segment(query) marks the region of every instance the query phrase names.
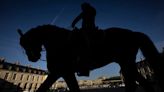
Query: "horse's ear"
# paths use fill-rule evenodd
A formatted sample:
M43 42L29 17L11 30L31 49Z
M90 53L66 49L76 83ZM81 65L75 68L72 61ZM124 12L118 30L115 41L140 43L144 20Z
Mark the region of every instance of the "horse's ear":
M21 37L22 35L23 37L23 33L21 29L18 29L17 31Z

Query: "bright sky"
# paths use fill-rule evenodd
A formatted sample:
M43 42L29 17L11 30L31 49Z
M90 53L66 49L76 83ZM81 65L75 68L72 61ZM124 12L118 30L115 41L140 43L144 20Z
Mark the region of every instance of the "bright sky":
M23 52L21 47L19 45L19 36L16 30L20 27L25 33L29 29L36 26L40 25L53 23L55 25L69 29L71 30L70 25L73 19L81 12L80 5L82 2L86 1L96 8L97 12L96 20L96 24L99 28L103 29L111 27L118 27L130 29L130 30L142 32L148 35L153 41L159 50L160 52L164 46L164 0L1 0L0 3L0 57L4 57L8 61L13 63L19 61L23 65L27 65L31 64L34 67L41 67L42 69L46 69L46 62L42 61L38 61L37 63L32 63L28 61L26 56ZM114 63L106 66L100 69L95 70L91 72L90 79L94 79L100 76L113 76L119 74L119 66ZM44 54L43 54L42 58L45 59ZM140 58L140 53L137 57ZM80 22L78 26L80 28Z

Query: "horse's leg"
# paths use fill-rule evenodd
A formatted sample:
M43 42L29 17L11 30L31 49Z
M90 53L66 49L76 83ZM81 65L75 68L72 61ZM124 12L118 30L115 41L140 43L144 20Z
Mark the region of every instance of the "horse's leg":
M126 61L128 60L124 60L119 63L119 64L121 68L121 72L123 76L125 85L125 92L135 92L137 86L135 82L135 75L136 75L134 71L135 71L134 67L135 67L134 63L133 65L128 62Z
M130 71L131 76L133 72L134 81L136 82L137 81L141 87L142 87L145 92L155 92L155 91L153 87L148 80L147 80L138 72L137 67L135 61L136 60L135 55L131 54L130 58L129 59L129 63L130 67L128 67L134 71Z
M137 40L138 38L138 43L143 54L146 59L150 65L150 67L154 70L155 78L159 83L160 86L163 91L164 91L164 87L163 85L164 81L163 76L164 78L163 71L163 62L158 51L155 46L151 39L146 35L142 33L136 32L137 37L138 36Z
M137 70L136 63L135 64L135 59L127 59L125 62L127 63L122 62L121 66L120 64L122 71L125 81L126 92L133 92L135 91L137 86L136 81L140 83L138 84L141 85L145 91L146 92L154 92L154 89L153 88L147 80L140 74L139 73Z
M70 92L80 92L79 85L78 87L78 82L77 81L74 73L69 73L71 74L65 75L63 77L65 81L66 81L67 85L69 88Z
M43 82L36 92L46 92L52 85L59 77L60 76L56 75L49 74L45 81Z
M153 87L148 80L145 79L141 74L137 73L137 78L136 76L137 83L138 81L140 86L141 85L145 91L146 92L155 92L154 88Z

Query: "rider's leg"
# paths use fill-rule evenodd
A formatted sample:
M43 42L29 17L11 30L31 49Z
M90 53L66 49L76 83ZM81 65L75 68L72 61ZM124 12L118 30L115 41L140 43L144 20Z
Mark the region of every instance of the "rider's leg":
M89 63L91 59L91 53L90 40L87 32L82 30L81 32L81 36L80 39L81 37L80 42L81 42L80 45L80 61L79 61L81 65L80 71L78 75L81 76L89 76L89 68L88 64L89 66L88 62Z

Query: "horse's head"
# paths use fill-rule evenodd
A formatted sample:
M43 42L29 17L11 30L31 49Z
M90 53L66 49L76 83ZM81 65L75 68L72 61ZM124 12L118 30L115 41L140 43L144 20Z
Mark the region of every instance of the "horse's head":
M37 36L36 35L34 36L35 35L31 33L33 32L28 32L24 34L22 32L19 28L18 31L18 32L21 37L20 38L20 45L22 46L25 51L27 56L28 56L28 60L34 62L38 61L38 59L40 59L41 54L40 53L42 49L41 50L41 45L39 41L37 40Z

